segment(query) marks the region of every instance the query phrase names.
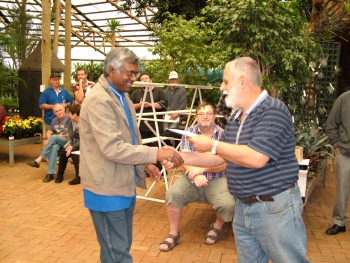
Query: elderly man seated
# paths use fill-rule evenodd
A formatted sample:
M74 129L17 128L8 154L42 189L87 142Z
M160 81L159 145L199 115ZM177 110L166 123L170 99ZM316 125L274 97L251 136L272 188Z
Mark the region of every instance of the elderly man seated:
M33 167L38 168L40 167L40 163L42 162L44 158L48 159L48 165L47 174L43 180L46 184L55 178L52 176L56 174L56 162L59 152L67 142L67 126L71 121L69 115L66 114L64 106L61 104L54 104L53 111L56 117L52 120L51 125L46 134L46 139L43 144L45 145L44 149L38 158L32 161L26 161L26 164ZM58 179L56 179L56 183L60 183Z
M228 190L227 181L225 174L226 164L208 168L204 167L197 167L186 165L182 165L186 171L170 188L166 194L166 206L170 228L170 233L160 244L160 250L164 252L170 251L175 246L180 243L180 235L179 230L180 220L182 213L182 208L191 202L203 202L211 204L216 212L217 217L215 222L211 224L209 230L205 236L203 242L208 245L212 245L218 242L220 231L225 222L231 222L234 214L235 200ZM197 120L198 124L189 128L188 131L199 135L203 135L216 140L220 139L223 129L215 124L215 107L211 104L206 102L199 105L196 111ZM182 151L197 151L183 135L181 147Z

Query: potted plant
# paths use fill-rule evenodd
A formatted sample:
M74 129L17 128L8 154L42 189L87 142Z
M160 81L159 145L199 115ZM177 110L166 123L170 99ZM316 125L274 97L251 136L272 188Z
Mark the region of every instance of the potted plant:
M8 116L7 115L6 120L3 126L3 133L9 140L13 140L14 139L14 135L16 134L18 130L17 125L15 121L12 117Z
M303 147L303 153L304 159L310 159L309 166L309 176L313 176L313 175L317 174L320 168L320 161L327 158L331 158L334 163L333 146L329 143L329 139L328 137L321 128L314 125L300 125L296 129L296 145ZM333 170L333 164L330 169Z
M28 116L28 118L30 125L30 132L33 137L35 133L41 133L42 131L42 118L30 116L29 118Z

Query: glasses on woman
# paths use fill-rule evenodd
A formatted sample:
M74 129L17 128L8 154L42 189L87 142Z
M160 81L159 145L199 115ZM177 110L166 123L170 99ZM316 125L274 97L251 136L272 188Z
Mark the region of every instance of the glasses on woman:
M114 68L114 70L119 70L124 73L129 77L133 77L137 78L141 75L140 74L139 72L128 71L125 71L120 68Z

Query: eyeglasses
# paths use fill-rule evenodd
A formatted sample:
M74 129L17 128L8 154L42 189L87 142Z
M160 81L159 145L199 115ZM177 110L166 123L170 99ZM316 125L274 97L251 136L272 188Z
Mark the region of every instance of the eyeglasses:
M209 112L207 113L197 113L196 115L201 117L205 116L209 116L209 117L215 114L213 112Z
M129 77L133 77L137 78L141 75L140 74L139 72L128 71L125 71L120 68L114 68L114 70L119 70L124 73Z

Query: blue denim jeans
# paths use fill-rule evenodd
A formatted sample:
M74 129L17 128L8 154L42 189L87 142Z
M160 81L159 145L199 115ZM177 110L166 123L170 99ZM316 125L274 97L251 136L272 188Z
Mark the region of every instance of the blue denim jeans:
M233 228L238 256L238 263L268 263L269 258L275 263L297 263L310 262L306 257L306 253L307 247L305 226L302 219L303 205L299 187L296 186L274 196L274 202L258 202L247 205L238 200L236 201L235 214L233 222Z
M44 149L41 154L41 157L48 159L48 167L47 174L56 174L56 163L57 161L58 153L63 147L67 142L67 138L61 137L57 135L52 135L47 143L44 148Z
M136 201L134 198L129 208L123 210L110 212L100 212L89 210L92 218L99 243L101 248L100 253L100 259L101 263L132 263L133 261L130 251L131 246L132 242L132 236L133 214L135 206Z

